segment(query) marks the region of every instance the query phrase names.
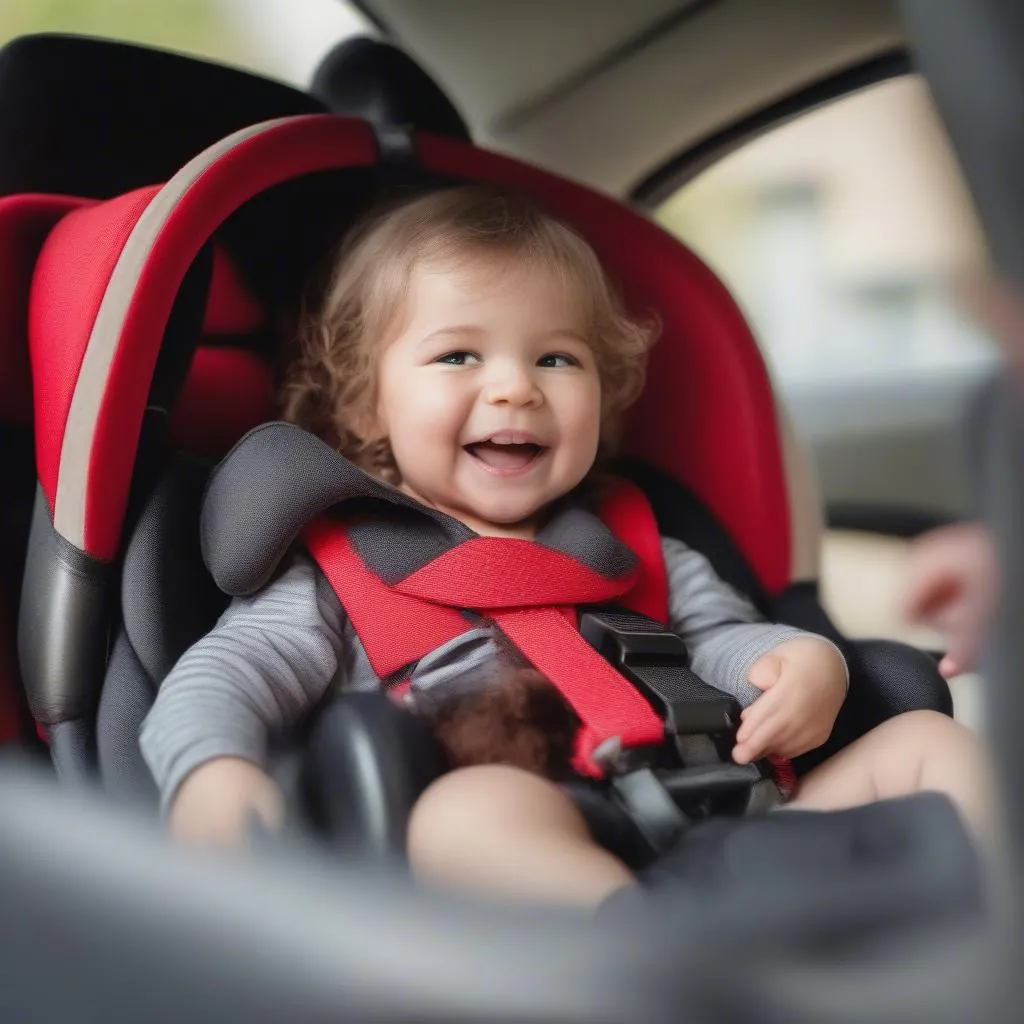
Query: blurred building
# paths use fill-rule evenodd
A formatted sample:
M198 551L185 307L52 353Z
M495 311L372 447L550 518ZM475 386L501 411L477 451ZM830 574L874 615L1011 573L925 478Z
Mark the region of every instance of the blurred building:
M885 374L972 364L993 358L984 337L957 310L951 285L985 267L982 237L953 156L922 81L914 76L882 83L801 117L747 144L684 187L658 210L658 219L702 255L725 280L746 310L781 382L838 374Z

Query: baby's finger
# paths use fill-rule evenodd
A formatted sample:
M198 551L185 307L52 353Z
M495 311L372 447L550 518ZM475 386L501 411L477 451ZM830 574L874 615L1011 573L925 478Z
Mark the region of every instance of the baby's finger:
M769 720L777 716L779 699L779 690L771 690L756 699L746 711L748 712L742 720L736 732L736 743L742 743L749 742L752 737L758 734Z
M747 707L741 714L741 722L736 735L737 742L746 741L754 732L760 728L767 716L771 713L774 701L769 699L770 695L766 694Z
M777 736L768 754L786 758L791 758L799 756L820 745L824 740L819 740L815 735L804 730L789 730Z
M733 751L733 760L739 764L746 764L765 756L774 742L777 731L777 717L770 716L754 730L742 741L737 743Z

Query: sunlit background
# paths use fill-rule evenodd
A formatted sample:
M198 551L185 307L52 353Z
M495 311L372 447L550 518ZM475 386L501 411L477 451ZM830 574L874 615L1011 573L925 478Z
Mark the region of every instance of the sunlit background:
M984 267L983 240L953 157L921 79L913 75L878 84L775 129L721 161L662 205L658 219L700 252L728 284L754 325L779 379L790 386L850 375L901 377L979 369L991 364L992 352L987 340L956 308L951 286Z
M167 48L251 70L298 85L305 85L321 56L341 38L367 30L366 20L341 0L29 0L1 0L0 5L0 43L19 35L35 32L65 32L89 34Z

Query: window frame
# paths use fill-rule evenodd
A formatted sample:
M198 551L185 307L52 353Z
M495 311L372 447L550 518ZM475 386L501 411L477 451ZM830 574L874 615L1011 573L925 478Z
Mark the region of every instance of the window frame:
M806 86L717 131L674 155L650 172L628 191L628 200L649 213L698 176L728 155L759 137L815 110L871 86L919 72L905 47L890 49Z
M888 49L805 86L708 135L699 141L680 150L652 170L628 191L628 200L651 216L665 202L728 156L760 138L819 109L886 82L922 74L905 46ZM845 530L910 540L933 528L961 521L969 513L957 514L925 504L914 506L850 500L826 501L823 494L824 526L826 530Z

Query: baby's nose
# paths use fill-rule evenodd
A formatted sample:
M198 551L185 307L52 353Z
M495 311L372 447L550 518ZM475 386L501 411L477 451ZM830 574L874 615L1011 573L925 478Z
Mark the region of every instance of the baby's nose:
M529 368L514 364L503 368L495 373L487 388L487 400L493 404L506 402L512 404L528 404L538 401L540 393L533 375Z

